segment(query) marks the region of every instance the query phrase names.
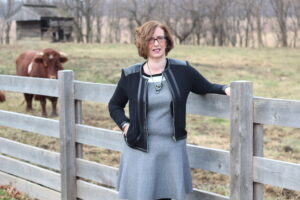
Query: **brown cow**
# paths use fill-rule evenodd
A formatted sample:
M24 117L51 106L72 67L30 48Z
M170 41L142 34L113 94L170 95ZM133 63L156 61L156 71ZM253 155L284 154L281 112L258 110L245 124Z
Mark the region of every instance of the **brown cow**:
M58 70L63 70L62 62L63 64L68 60L66 56L62 53L60 53L52 49L48 48L43 50L39 52L40 51L29 50L23 53L17 58L16 63L16 71L17 75L22 76L34 77L43 78L57 79L58 74ZM46 98L50 99L52 103L52 116L57 116L56 106L57 104L57 98L55 97L43 96L39 95L35 95L35 100L39 100L41 104L42 112L42 116L47 116L46 107ZM27 105L26 111L32 110L32 103L33 95L25 93L24 95Z
M0 91L0 102L4 102L6 99L5 98L5 94L4 93Z

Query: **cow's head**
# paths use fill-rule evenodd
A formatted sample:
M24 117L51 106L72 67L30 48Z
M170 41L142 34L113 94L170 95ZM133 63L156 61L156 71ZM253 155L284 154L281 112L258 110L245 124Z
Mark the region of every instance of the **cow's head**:
M48 48L49 49L45 49L41 52L37 54L34 60L34 62L38 63L44 73L44 74L46 77L47 78L56 79L58 76L58 70L63 70L62 62L63 63L67 62L68 59L64 53L55 51L55 50Z

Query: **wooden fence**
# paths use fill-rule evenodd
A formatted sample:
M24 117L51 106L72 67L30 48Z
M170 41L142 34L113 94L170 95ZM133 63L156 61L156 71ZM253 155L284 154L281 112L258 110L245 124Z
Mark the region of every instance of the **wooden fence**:
M85 144L120 151L123 143L123 138L120 132L89 126L82 124L82 114L81 101L90 101L107 103L115 90L115 85L82 82L74 80L72 71L66 70L59 72L59 80L54 80L3 75L0 75L0 90L29 93L59 97L60 109L60 120L54 120L23 114L5 111L0 111L0 126L4 126L14 128L60 139L60 153L49 151L0 137L0 184L9 184L30 195L40 199L55 200L60 199L73 200L77 198L91 200L112 200L117 199L117 192L113 189L116 185L118 169L83 159L82 154L82 144ZM223 200L227 199L234 200L263 200L263 184L281 187L300 191L300 165L298 164L263 158L263 124L270 124L291 127L300 128L300 101L294 101L253 97L252 92L252 83L244 81L231 82L232 97L211 94L202 96L193 94L189 96L187 106L187 113L222 118L231 120L230 151L215 149L192 145L187 146L190 165L193 168L205 170L230 176L230 197L196 189L188 196L187 200ZM92 183L83 180L92 180Z

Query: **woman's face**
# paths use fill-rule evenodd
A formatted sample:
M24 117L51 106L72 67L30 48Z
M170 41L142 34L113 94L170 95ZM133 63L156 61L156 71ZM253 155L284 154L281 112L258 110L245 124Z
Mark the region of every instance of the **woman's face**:
M157 58L161 58L165 57L166 44L167 44L165 37L164 30L157 26L152 36L148 41L148 58L157 59Z

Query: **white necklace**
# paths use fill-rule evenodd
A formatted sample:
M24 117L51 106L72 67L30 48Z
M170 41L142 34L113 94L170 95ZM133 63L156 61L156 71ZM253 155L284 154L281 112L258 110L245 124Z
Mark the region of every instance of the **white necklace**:
M163 72L161 76L161 81L159 82L154 82L152 74L148 64L148 60L147 63L146 62L150 75L150 76L152 80L152 81L155 85L154 89L155 87L155 93L158 94L159 94L163 87L163 82L162 84L163 78Z

